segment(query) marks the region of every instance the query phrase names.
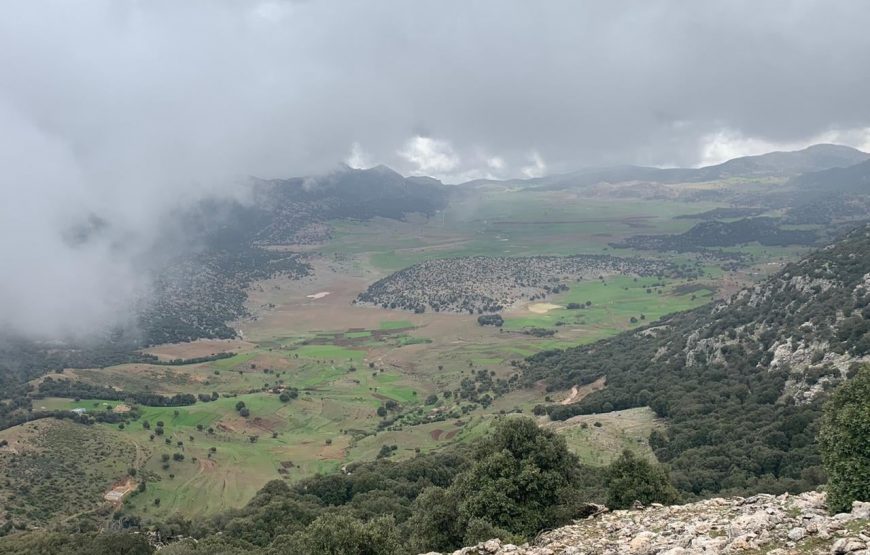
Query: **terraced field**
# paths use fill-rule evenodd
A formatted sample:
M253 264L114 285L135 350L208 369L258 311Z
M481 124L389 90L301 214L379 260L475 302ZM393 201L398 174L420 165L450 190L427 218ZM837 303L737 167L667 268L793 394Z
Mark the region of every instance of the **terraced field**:
M71 483L90 480L75 510L90 511L107 506L101 495L127 479L131 467L145 489L124 496L125 512L149 519L210 514L243 504L269 479L294 481L313 474L333 471L351 462L379 457L401 458L484 435L494 414L528 412L546 399L576 401L576 392L514 388L515 362L539 351L594 341L711 300L721 286L726 291L759 276L788 259L791 253L747 247L760 265L733 273L705 264L700 279L612 276L570 282L567 290L503 311L503 327L479 326L476 314L415 313L351 303L370 284L396 269L430 258L474 255L613 254L606 243L634 233L680 233L694 222L671 217L715 208L717 204L650 201L611 203L598 199L579 199L566 193L516 191L482 196L479 207L453 206L432 218L336 224L336 239L308 256L313 273L298 281L278 277L254 283L248 291L248 316L232 324L242 334L239 340L163 345L148 350L164 361L233 353L230 357L190 364L129 364L100 369L69 370L50 376L132 392L213 396L217 399L181 407L131 406L138 417L126 425L57 423L72 437L92 438L67 451L70 458L104 461L83 474L71 472ZM650 456L645 437L659 425L647 410L582 417L557 426L585 462L604 465L625 447ZM45 398L34 401L34 409L84 410L90 413L115 409L119 400ZM661 259L683 265L700 262L689 254ZM4 431L2 437L27 435L30 424ZM0 449L1 470L8 471L11 449ZM281 399L281 392L296 391L296 398ZM18 511L35 510L23 501ZM236 407L242 402L247 416Z

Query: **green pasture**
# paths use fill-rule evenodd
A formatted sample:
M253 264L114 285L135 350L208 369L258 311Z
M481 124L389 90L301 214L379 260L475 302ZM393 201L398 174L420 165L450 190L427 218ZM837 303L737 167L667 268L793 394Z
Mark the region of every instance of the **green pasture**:
M302 345L292 349L289 354L312 359L336 361L336 363L348 361L361 361L366 354L362 351L334 345Z
M332 222L335 232L333 241L324 247L324 252L367 256L371 264L383 271L394 271L431 258L466 256L507 256L597 254L613 251L608 244L638 234L681 233L697 222L687 219L672 219L676 216L700 212L721 206L715 203L656 200L636 200L584 199L558 192L516 190L481 193L474 201L473 210L463 203L457 203L426 221L406 224L378 220L367 222ZM619 250L613 253L630 256L637 253Z
M586 415L573 419L571 424L558 423L552 427L565 438L570 450L576 454L584 464L604 466L616 459L626 449L650 460L656 459L648 443L649 434L655 429L662 429L664 425L649 408L643 407L596 415Z
M587 332L589 340L599 339L633 326L651 322L667 314L696 307L709 301L713 291L707 289L699 290L692 293L678 294L673 289L683 281L659 280L655 278L635 278L621 276L598 280L585 280L571 285L568 292L551 297L546 302L562 306L542 314L531 314L520 316L505 315L504 330L519 331L532 328L565 329L580 328ZM567 309L568 303L577 303L584 307L579 309ZM632 317L638 320L634 323L630 322Z

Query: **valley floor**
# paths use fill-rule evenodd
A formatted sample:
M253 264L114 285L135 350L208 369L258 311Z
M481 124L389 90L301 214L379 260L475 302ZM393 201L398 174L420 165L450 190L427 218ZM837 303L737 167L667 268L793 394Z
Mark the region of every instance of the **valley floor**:
M517 388L515 363L537 352L588 343L646 324L674 311L692 308L777 269L793 252L773 249L757 251L758 265L732 273L705 263L700 279L616 276L572 282L566 290L503 312L503 327L479 326L476 315L404 311L352 304L362 291L394 270L418 261L441 256L607 253L609 240L635 233L638 226L663 232L680 231L692 223L671 218L714 205L660 201L615 204L597 200L584 201L559 195L522 196L506 204L502 195L470 218L454 206L442 219L337 223L335 238L305 254L314 271L302 279L275 278L256 282L248 289L248 317L231 325L240 332L240 339L156 346L148 350L164 363L68 370L48 377L109 387L126 392L217 395L214 401L179 407L139 407L140 418L122 429L111 424L97 424L109 446L95 455L108 462L104 472L89 478L101 487L97 499L125 482L129 468L146 484L144 491L125 494L124 511L156 522L175 514L186 517L205 516L245 504L265 482L279 477L292 482L314 474L338 471L349 463L384 457L399 459L482 436L496 414L515 412L531 413L537 404L580 401L595 385L548 393L541 387ZM605 465L625 449L653 458L647 439L651 430L664 426L649 409L632 409L549 424L565 435L570 447L588 464ZM47 398L34 401L34 409L95 411L116 410L120 402L102 399ZM163 364L168 361L223 354L233 356L188 364ZM20 431L15 428L0 432L15 450ZM27 508L11 503L12 516L26 521ZM299 396L283 402L279 394L293 389ZM696 262L682 255L667 256L682 263ZM251 413L245 418L236 407L241 401ZM162 422L163 435L152 437L157 422ZM613 252L617 256L633 256L632 252Z

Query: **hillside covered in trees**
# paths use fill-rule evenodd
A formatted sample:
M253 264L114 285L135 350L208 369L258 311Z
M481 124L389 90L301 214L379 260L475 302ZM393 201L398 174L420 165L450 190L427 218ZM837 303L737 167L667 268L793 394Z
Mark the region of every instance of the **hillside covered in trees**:
M814 438L818 427L821 404L828 390L855 374L870 352L870 228L864 224L834 243L788 266L761 284L737 293L725 301L669 316L653 325L590 345L533 355L522 366L527 384L543 381L552 390L588 383L605 376L607 386L575 404L547 406L549 417L560 421L574 416L648 405L669 423L666 433L655 432L649 439L659 460L670 465L675 485L690 496L757 491L777 492L810 489L825 480Z
M227 338L236 335L226 323L244 316L245 288L253 281L281 275L299 278L310 274L311 268L303 256L271 247L306 244L323 241L330 237L330 221L345 219L366 220L377 217L401 220L411 213L430 215L447 204L448 189L434 179L406 178L382 165L368 170L341 169L326 176L280 180L252 180L250 201L216 200L204 201L177 217L182 234L198 248L173 258L155 274L153 296L144 302L140 312L141 334L139 340L145 344L188 341L200 338Z
M279 275L300 278L310 274L311 268L302 255L269 247L322 241L330 236L329 221L344 219L364 220L379 217L401 220L411 213L430 215L446 205L449 189L432 178L406 178L383 166L362 171L344 167L324 177L277 180L252 180L249 200L207 199L167 216L167 223L151 254L150 273L151 291L141 299L129 324L109 330L84 342L55 338L43 343L0 329L0 385L10 386L65 367L102 367L125 362L150 361L134 350L154 344L189 341L201 338L231 338L237 335L228 323L245 315L246 288L251 282ZM79 230L75 240L85 246L91 233L100 233L103 225L98 223Z
M632 248L642 250L674 251L681 252L703 251L710 248L728 247L755 242L766 246L811 245L819 238L814 231L782 229L774 218L762 217L741 219L731 222L724 222L716 220L700 222L685 233L674 235L642 235L634 236L612 246L619 248Z

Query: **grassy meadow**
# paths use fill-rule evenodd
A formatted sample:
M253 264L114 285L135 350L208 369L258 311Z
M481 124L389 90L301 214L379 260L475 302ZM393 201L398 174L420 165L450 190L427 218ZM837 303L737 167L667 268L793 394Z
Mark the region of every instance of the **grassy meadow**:
M544 349L562 348L598 340L710 301L724 287L734 287L766 272L766 264L794 257L792 250L746 247L760 265L737 275L709 265L700 280L615 277L571 283L568 291L505 313L503 329L478 326L475 316L437 313L416 314L351 304L358 293L390 272L429 258L475 255L500 256L595 254L667 256L682 263L696 263L691 255L667 255L610 248L609 244L631 235L683 232L697 222L674 216L702 212L720 205L697 202L583 199L569 192L506 190L471 195L428 220L413 217L405 221L335 222L333 238L311 257L315 275L296 281L274 278L250 287L248 306L252 316L234 324L244 338L230 343L197 343L154 347L161 358L183 358L232 351L233 357L187 365L126 364L100 369L78 369L51 376L111 387L124 392L217 394L217 400L181 407L134 407L140 417L121 429L118 425L30 424L0 432L0 438L24 437L22 445L38 445L50 434L66 433L63 468L84 493L69 510L87 510L134 468L136 482L145 481L145 491L126 495L123 508L131 514L157 519L177 514L187 517L208 515L245 504L264 483L275 478L292 482L317 473L334 472L350 462L376 459L386 446L391 458L401 458L484 436L495 413L530 412L536 404L566 399L571 392L548 393L531 387L491 396L485 403L459 398L463 383L486 376L494 382L508 379L517 371L511 364ZM585 463L604 465L626 448L651 458L646 439L652 429L662 426L647 408L578 418L554 426ZM116 410L119 400L45 398L34 402L34 408L95 411ZM15 455L3 454L0 472L16 472ZM294 388L298 397L283 402L278 393ZM77 467L79 460L100 461L88 469ZM242 401L250 414L244 417L235 406ZM543 337L528 334L529 329L547 330ZM22 462L40 468L46 464L35 459ZM51 512L22 503L20 509Z

